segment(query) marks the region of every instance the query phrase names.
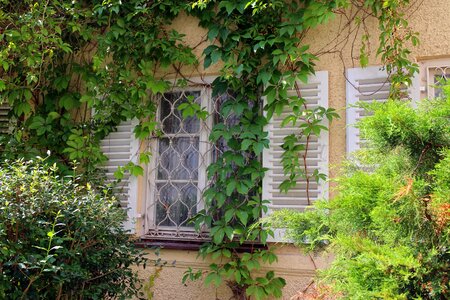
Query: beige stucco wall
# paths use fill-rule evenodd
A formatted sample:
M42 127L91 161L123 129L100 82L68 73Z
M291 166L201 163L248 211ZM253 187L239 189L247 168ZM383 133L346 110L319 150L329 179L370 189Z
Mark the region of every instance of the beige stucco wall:
M450 57L450 19L448 15L450 11L450 0L421 0L412 2L413 6L407 13L407 18L414 31L420 32L420 46L412 49L412 57L420 62L431 58ZM218 289L205 287L201 282L182 284L181 279L184 272L188 266L207 269L208 262L197 259L196 251L162 250L161 258L170 262L175 261L174 267L164 267L152 289L154 293L154 299L161 300L172 299L176 300L189 299L209 300L218 299L225 300L230 298L231 294L228 288L223 286ZM346 105L345 92L346 83L344 75L346 68L358 66L358 59L354 60L350 55L352 44L348 43L342 50L342 58L338 53L322 54L317 65L317 70L325 70L329 72L329 106L337 109L341 115L341 119L334 122L330 127L329 144L330 177L334 177L338 173L339 165L346 156L345 117L345 109ZM292 246L287 245L277 250L279 262L271 266L279 275L287 279L287 285L284 291L284 299L288 299L308 283L314 272L314 268L310 258L302 254ZM306 39L316 51L324 46L338 34L341 22L340 18L336 18L328 24L320 27L310 32ZM174 22L173 27L186 35L186 40L193 45L199 45L207 32L198 28L195 18L180 17ZM185 70L186 76L198 76L198 72L204 75L217 75L220 70L220 66L213 66L205 72L201 66ZM368 25L372 34L371 41L372 54L377 50L377 24L373 19ZM140 277L147 281L154 273L154 269L150 268L146 270L140 270ZM371 54L370 65L380 65L379 60ZM328 259L318 257L317 262L319 266L323 266ZM201 54L204 45L196 47L196 54ZM356 55L360 52L356 42ZM153 257L150 250L149 257Z
M195 270L208 270L208 265L213 262L218 263L217 261L207 260L203 260L197 257L197 251L163 250L159 256L155 256L154 252L149 251L147 257L154 260L158 258L168 263L160 271L156 272L157 267L151 266L145 269L139 268L139 274L145 284L148 284L150 278L154 278L157 273L154 286L150 290L153 295L154 299L213 300L228 300L232 295L231 290L224 284L217 288L213 286L206 287L201 280L193 282L188 280L184 286L181 282L184 272L190 267ZM287 284L283 291L284 295L284 299L289 299L298 293L298 291L310 284L316 268L322 268L328 264L331 260L331 256L322 254L315 256L299 255L298 249L290 245L284 244L285 245L278 244L271 247L276 247L275 252L278 256L278 262L274 265L262 265L260 270L254 274L262 276L268 271L276 269L276 274L286 279Z

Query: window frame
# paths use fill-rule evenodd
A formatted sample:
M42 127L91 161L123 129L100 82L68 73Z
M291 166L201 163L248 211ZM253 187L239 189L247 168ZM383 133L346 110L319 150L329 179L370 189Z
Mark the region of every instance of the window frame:
M419 69L420 85L419 83L420 89L420 99L428 98L429 99L435 98L435 81L434 79L437 74L437 69L444 69L450 79L450 57L444 57L440 58L424 58L419 60Z
M145 165L145 171L143 192L144 198L143 212L144 220L144 231L141 237L145 239L169 240L174 240L182 242L193 241L203 241L209 238L206 230L201 230L201 232L196 232L194 227L178 226L158 226L156 223L156 211L157 201L154 197L156 189L156 178L158 170L159 140L158 136L148 139L147 148L152 150L152 156L149 163ZM213 118L209 117L205 120L200 120L199 141L199 163L197 185L197 212L204 208L204 203L202 194L208 185L206 170L212 160L211 153L211 144L209 141L209 136L213 126ZM200 91L200 106L206 109L209 114L213 112L212 93L210 85L214 78L212 77L206 77L202 78L190 78L189 81L195 84L189 84L185 87L180 87L176 86L176 81L170 81L173 87L166 93L187 92ZM160 122L160 117L161 107L160 103L161 99L158 98L156 117L156 121Z

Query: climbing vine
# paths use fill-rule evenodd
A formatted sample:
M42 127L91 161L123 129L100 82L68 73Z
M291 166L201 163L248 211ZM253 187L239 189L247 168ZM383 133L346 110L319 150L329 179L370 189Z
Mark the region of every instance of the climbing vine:
M286 179L279 188L287 192L302 177L308 183L326 179L318 170L308 171L306 164L310 138L326 131L325 120L331 121L339 115L331 108L309 108L300 91L299 82L307 82L321 54L339 50L334 48L315 54L303 40L307 33L335 16L350 11L349 22L358 28L365 28L365 20L370 17L378 18L381 31L379 53L393 82L393 94L403 85L410 83L410 77L418 68L408 60L407 44L417 44L417 35L409 29L402 10L409 4L408 0L263 1L259 0L226 1L200 0L196 2L187 1L99 0L87 3L75 1L18 1L1 0L0 21L0 97L12 107L11 118L15 123L13 134L2 145L4 156L30 156L51 151L51 157L64 173L75 160L79 170L89 178L97 177L99 165L106 160L100 149L100 141L122 121L135 118L140 121L133 132L142 141L157 133L158 124L154 122L157 106L150 96L163 93L171 88L164 75L172 75L188 80L182 70L187 66L198 69L221 63L220 75L212 82L213 95L228 93L234 95L222 105L221 115L235 115L239 121L232 125L221 123L215 125L210 136L211 142L224 141L228 148L207 170L209 179L214 183L204 193L205 209L192 219L197 228L208 226L212 242L205 243L199 252L203 257L210 256L215 260L206 273L205 282L219 285L226 281L238 299L279 297L285 282L271 271L255 276L261 262L273 263L277 259L272 250L254 247L252 251L242 254L238 251L242 244L265 244L272 231L257 224L260 216L267 212L268 201L261 198L261 184L265 171L260 160L263 150L269 146L268 134L264 129L273 114L280 114L287 105L292 112L282 123L298 127L298 134L289 135L284 139L282 161ZM200 45L188 45L180 33L170 28L170 24L181 13L196 17L208 34ZM152 153L139 153L139 164L129 163L116 173L119 180L126 170L137 176L144 174L141 165L149 162ZM368 35L363 35L359 58L362 65L368 65ZM205 111L187 104L180 108L185 116L196 114L203 119ZM200 278L204 273L188 270L183 280ZM202 47L204 63L201 67L194 51L196 47ZM288 96L288 90L295 90L295 96Z

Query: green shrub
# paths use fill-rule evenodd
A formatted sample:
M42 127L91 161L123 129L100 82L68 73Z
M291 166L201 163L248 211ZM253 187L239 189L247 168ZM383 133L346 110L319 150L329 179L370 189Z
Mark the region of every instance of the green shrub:
M317 203L314 208L304 213L281 211L269 220L275 226L288 228L288 237L306 250L313 251L329 246L335 256L335 260L329 268L318 274L335 296L345 299L450 299L449 272L450 268L450 94L448 98L425 100L415 109L410 103L392 100L382 104L374 104L367 107L374 112L359 124L363 136L369 140L370 147L356 154L357 160L348 164L342 176L337 179L337 195L334 199Z
M96 190L88 184L83 184L75 178L68 177L64 178L59 177L55 166L46 166L44 160L38 158L37 162L29 161L18 161L0 168L0 299L97 299L114 298L123 299L137 294L139 286L137 275L130 269L133 264L145 263L141 253L137 250L122 227L122 223L125 219L125 213L117 204L117 200L109 196L106 190Z

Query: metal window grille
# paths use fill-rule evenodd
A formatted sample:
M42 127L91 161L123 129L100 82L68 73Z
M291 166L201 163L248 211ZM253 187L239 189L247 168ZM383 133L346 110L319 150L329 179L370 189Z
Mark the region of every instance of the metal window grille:
M147 170L145 226L146 237L154 238L194 240L207 238L207 232L196 232L189 220L199 211L205 207L201 197L208 185L206 170L208 165L219 157L228 148L223 140L213 143L209 141L209 135L214 124L221 122L227 125L237 124L238 120L232 113L225 118L221 115L221 107L228 100L232 100L233 96L228 94L212 97L209 87L189 88L172 91L161 96L158 100L157 120L160 125L159 133L148 141L149 149L153 156ZM207 120L201 120L196 117L183 118L178 108L180 104L186 102L188 98L208 110L209 114Z
M432 81L431 79L429 83L431 85L430 88L429 97L442 97L443 95L442 86L446 81L450 79L450 66L441 66L433 68L432 68L428 71L430 75L429 78L432 77Z

